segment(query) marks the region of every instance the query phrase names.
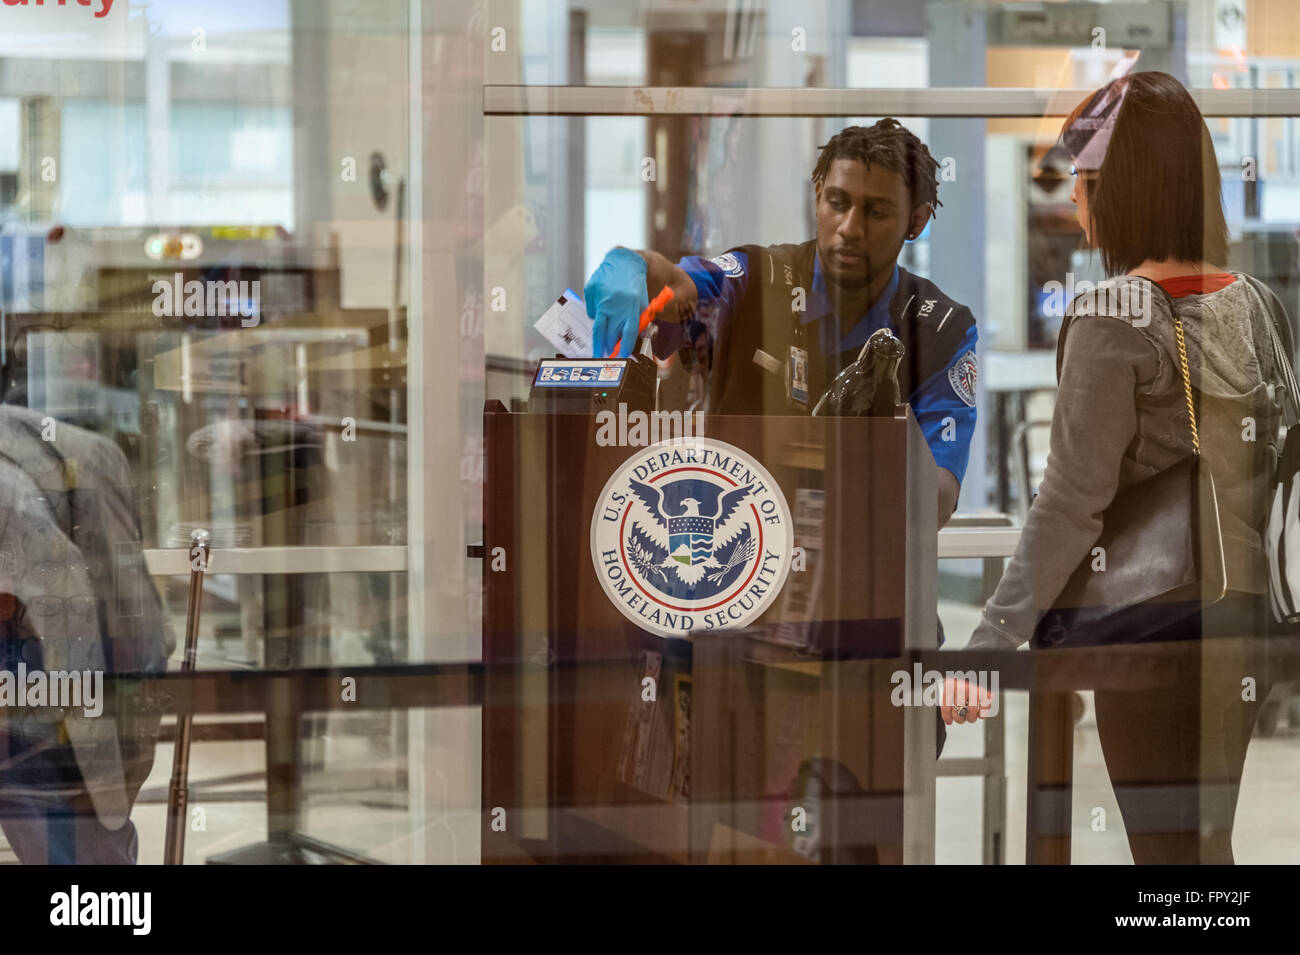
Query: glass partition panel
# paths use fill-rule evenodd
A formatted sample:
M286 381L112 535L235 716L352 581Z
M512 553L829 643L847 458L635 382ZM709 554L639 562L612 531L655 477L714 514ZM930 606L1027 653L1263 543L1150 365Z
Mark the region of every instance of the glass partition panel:
M1275 861L1300 857L1286 786L1296 761L1296 652L1267 601L1287 602L1288 511L1273 515L1282 375L1265 316L1291 353L1300 298L1300 18L1283 2L1065 3L662 0L274 0L5 4L0 35L0 676L33 671L106 677L103 707L30 702L0 735L0 829L19 862L441 862L913 863ZM1175 554L1204 591L1159 590L1170 619L1083 645L1084 610L1151 605L1146 590L1063 607L1070 589L1156 579ZM1124 496L1144 480L1192 469L1216 483L1161 527L1196 528L1190 543L1113 543L1122 514L1156 515L1191 491ZM1128 274L1159 281L1176 304L1112 338L1079 316ZM1086 116L1120 160L1093 168L1062 124L1105 83L1162 83L1124 102L1125 128ZM69 784L38 812L75 810L91 837L38 845L22 827L30 796ZM981 721L947 694L973 688ZM1198 238L1166 256L1168 232Z

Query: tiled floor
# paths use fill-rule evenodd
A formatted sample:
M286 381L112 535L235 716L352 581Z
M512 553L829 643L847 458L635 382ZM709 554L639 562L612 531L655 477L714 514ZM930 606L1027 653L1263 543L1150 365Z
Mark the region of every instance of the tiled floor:
M1300 800L1294 796L1300 783L1300 728L1281 725L1270 739L1256 732L1248 750L1234 826L1233 849L1237 864L1300 863ZM1108 778L1097 735L1091 693L1084 693L1085 711L1075 731L1072 858L1074 864L1132 864L1132 860L1119 810ZM980 858L979 830L982 787L976 779L942 779L937 790L936 862L978 865ZM1007 789L1007 862L1024 862L1026 753L1028 698L1025 692L1007 692L1004 711ZM945 648L961 649L978 620L978 608L946 603L939 607L948 639ZM982 728L976 727L950 727L944 757L982 755ZM1096 807L1105 810L1105 830L1094 831L1093 821Z

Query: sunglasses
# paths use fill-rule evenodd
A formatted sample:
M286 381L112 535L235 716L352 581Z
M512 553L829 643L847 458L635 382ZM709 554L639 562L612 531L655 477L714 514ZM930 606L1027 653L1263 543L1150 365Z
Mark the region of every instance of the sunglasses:
M28 604L28 609L38 617L50 617L69 611L80 616L91 617L97 610L97 598L92 594L80 594L65 596L50 594L34 597Z
M84 359L93 359L98 353L99 344L96 330L92 326L84 324L72 324L64 326L44 325L32 325L20 330L13 343L13 352L16 362L26 364L29 352L33 345L30 340L34 336L59 336L51 339L57 347L70 349ZM43 341L36 344L36 348L49 347L49 342Z

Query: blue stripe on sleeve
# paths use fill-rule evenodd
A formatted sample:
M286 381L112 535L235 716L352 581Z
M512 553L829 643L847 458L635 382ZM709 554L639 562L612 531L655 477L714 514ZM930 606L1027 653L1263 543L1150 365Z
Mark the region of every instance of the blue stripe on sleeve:
M743 298L748 282L748 262L746 254L738 251L715 257L724 263L697 256L686 256L679 260L678 267L685 271L695 285L700 303L711 303L718 321L711 330L716 336L730 320ZM694 342L697 335L703 332L705 325L697 321L684 324L670 323L655 319L656 329L653 348L655 356L664 361L689 341Z
M953 472L960 485L967 468L976 420L976 408L968 404L957 395L949 376L949 371L966 353L976 351L977 331L973 324L959 346L954 352L947 366L914 389L909 399L912 409L937 465Z
M685 256L676 264L688 274L696 286L700 301L713 300L717 303L720 320L725 321L733 314L740 304L748 284L748 260L744 252L727 253L734 258L734 266L725 270L715 261L698 256Z

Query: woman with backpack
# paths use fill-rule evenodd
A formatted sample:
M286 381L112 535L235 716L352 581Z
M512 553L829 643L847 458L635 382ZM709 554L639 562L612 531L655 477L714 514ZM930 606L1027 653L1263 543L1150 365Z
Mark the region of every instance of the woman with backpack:
M1228 241L1218 165L1209 131L1193 99L1175 78L1159 71L1120 75L1079 105L1063 126L1062 143L1074 160L1073 196L1086 240L1099 251L1108 278L1070 303L1058 343L1058 383L1046 471L1014 554L968 648L1071 648L1141 642L1150 648L1144 672L1108 673L1094 693L1099 737L1135 863L1232 863L1231 832L1247 744L1270 684L1260 639L1271 626L1266 530L1280 445L1278 424L1292 422L1295 395L1285 393L1293 347L1285 311L1265 285L1243 273L1227 271ZM971 722L980 712L945 706L946 720Z

